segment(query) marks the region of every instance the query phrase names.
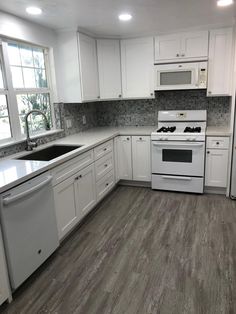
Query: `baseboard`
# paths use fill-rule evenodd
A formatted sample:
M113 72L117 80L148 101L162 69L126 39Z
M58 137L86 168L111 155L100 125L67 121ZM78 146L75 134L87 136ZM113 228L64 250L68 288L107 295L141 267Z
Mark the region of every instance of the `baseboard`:
M125 180L121 180L117 183L120 185L128 186L143 187L150 187L151 189L151 182L141 181Z
M226 195L226 188L212 187L205 187L204 189L204 193L209 194L218 194L227 196Z

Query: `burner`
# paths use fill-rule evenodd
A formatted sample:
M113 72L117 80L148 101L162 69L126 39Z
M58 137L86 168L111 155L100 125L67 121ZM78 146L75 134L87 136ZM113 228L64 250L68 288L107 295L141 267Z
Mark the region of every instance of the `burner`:
M186 127L184 131L184 133L200 133L201 131L201 127Z
M177 127L174 126L170 127L163 127L156 131L159 133L171 133L175 132L176 128Z

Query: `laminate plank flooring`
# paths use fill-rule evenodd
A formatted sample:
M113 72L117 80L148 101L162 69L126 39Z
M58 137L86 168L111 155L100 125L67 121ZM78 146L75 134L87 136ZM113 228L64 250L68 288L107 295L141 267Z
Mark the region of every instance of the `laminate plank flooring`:
M83 314L216 314L236 314L236 202L222 196L212 195L198 195L153 191L147 188L127 187L119 187L100 204L98 208L87 217L82 225L72 233L53 256L15 293L13 304L1 306L0 311L10 314L58 313L68 314L72 313Z

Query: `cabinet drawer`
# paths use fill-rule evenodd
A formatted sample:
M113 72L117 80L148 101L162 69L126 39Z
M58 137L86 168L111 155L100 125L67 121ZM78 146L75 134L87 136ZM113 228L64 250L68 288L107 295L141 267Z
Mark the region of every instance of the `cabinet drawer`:
M105 142L105 143L98 146L94 149L94 156L95 160L96 160L113 151L113 140L112 140Z
M89 165L94 161L94 156L93 149L89 151L84 153L78 156L53 169L52 168L53 181L53 185L57 185L59 183L63 181L80 170Z
M113 170L108 173L101 179L97 182L96 186L97 192L97 199L98 201L102 199L109 191L114 185L114 172Z
M113 170L113 154L112 152L110 153L96 161L95 164L95 171L96 181L100 180L104 175L112 170Z
M207 137L207 148L211 149L211 148L215 149L213 148L220 149L228 149L229 147L229 137Z

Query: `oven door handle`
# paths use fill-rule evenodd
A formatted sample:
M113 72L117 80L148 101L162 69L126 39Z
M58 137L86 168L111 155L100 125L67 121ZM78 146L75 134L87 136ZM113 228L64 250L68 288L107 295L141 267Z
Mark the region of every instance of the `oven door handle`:
M169 143L153 143L153 146L166 146L167 150L169 146L174 146L181 147L179 146L186 147L202 147L203 145L203 143L195 143L189 144L175 143L177 144Z
M164 179L179 180L186 181L190 181L193 179L191 177L187 177L177 176L169 176L165 175L161 177Z

